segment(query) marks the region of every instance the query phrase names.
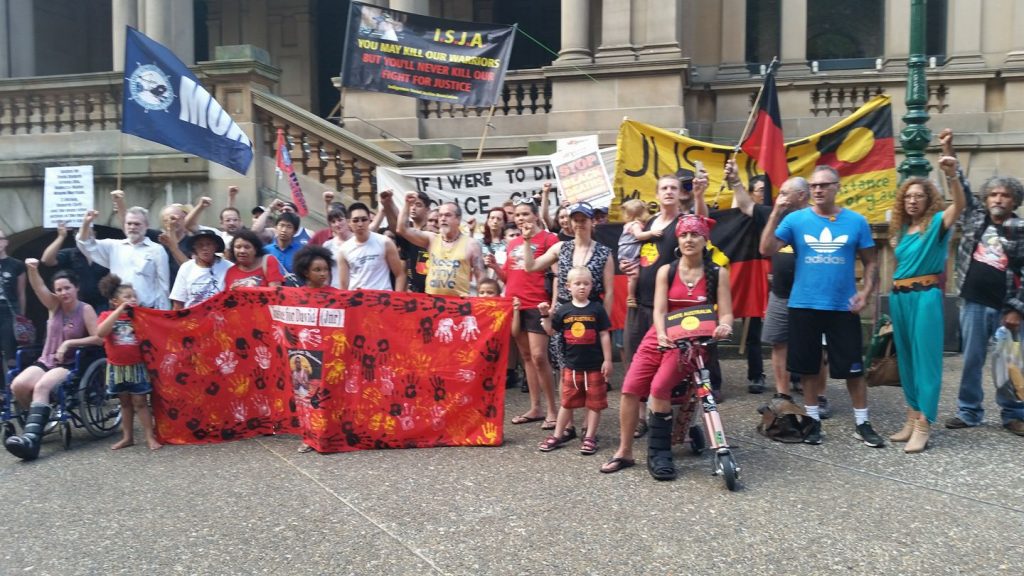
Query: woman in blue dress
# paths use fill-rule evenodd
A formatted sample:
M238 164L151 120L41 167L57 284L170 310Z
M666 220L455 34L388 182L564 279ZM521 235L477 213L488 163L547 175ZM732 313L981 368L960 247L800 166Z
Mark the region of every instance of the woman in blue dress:
M944 324L942 312L944 291L939 278L945 268L951 230L965 207L964 192L957 174L957 159L951 156L944 156L938 161L950 191L952 203L943 210L944 201L934 182L923 178L910 178L904 181L896 195L890 227L890 242L893 246L896 262L890 306L901 383L908 406L907 420L902 429L889 438L894 442L906 442L905 453L916 453L925 450L930 433L930 423L936 420L941 385Z

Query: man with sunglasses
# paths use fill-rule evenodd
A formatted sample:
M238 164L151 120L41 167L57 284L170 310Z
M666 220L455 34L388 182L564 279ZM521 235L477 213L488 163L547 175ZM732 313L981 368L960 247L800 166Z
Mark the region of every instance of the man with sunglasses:
M397 217L397 233L414 245L424 249L429 253L429 265L426 271L425 293L436 295L468 296L470 291L470 280L478 281L484 278L482 254L479 243L460 231L461 209L455 202L444 202L438 208L439 231L436 233L418 229L411 225L409 219L411 206L420 199L416 192L407 192L401 213ZM395 212L393 193L390 189L380 192L381 203L387 217Z
M343 243L337 257L339 287L344 290L368 289L405 291L406 278L397 248L391 240L382 234L370 231L370 210L365 204L357 202L350 205L348 224L354 235ZM396 280L393 288L391 276Z
M787 367L791 373L812 377L820 371L823 335L827 338L829 371L832 378L846 379L855 417L854 437L870 447L884 447L884 440L874 430L868 418L867 390L864 375L860 313L876 285L876 259L874 244L866 217L835 204L840 187L840 176L832 166L821 165L814 168L809 181L812 206L792 211L789 206L796 200L787 195L780 195L769 218L760 242L761 254L772 257L785 246L791 246L795 255L795 274L789 301ZM813 428L805 434L805 443L820 444L822 435L820 420L814 419ZM863 290L856 290L855 264L859 256L864 268ZM817 406L806 406L807 411L817 410Z

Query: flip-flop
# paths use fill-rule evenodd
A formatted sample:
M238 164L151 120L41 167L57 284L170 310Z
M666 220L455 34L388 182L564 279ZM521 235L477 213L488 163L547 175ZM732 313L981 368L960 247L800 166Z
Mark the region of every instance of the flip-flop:
M648 433L648 423L644 420L640 420L637 424L634 431L633 436L635 438L640 438L644 436Z
M545 416L537 416L533 417L524 415L520 415L512 418L511 423L514 425L518 425L541 421L545 421Z
M606 463L600 468L600 473L613 473L635 466L635 459L630 459L619 457L614 457Z
M540 430L554 430L556 427L556 420L544 420Z

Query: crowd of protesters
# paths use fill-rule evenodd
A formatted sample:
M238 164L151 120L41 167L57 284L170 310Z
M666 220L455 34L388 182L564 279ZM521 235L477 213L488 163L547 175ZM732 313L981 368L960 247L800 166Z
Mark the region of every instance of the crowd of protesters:
M600 472L612 473L634 465L633 440L650 433L647 458L650 475L663 480L676 478L671 449L673 419L670 395L681 376L663 318L666 312L701 303L718 305L717 339L731 336L733 322L728 269L712 262L708 249L715 216L705 203L706 172L662 176L657 182L655 213L638 201L623 204L623 230L617 245L603 245L595 236L595 226L607 219L607 207L561 201L552 186L489 211L478 229L453 201L434 205L426 194L408 192L399 207L391 190L380 191L378 211L362 203L340 204L332 190L322 193L328 226L321 230L306 229L294 204L280 200L252 209L250 226L243 225L235 187L229 188L217 229L198 225L203 212L215 206L211 197L200 198L195 207L172 203L160 211L156 230L146 209L127 205L123 191L110 193L125 238L96 239L92 225L98 213L88 212L71 248L64 245L69 231L63 224L38 260L17 261L7 253L8 236L0 230L0 347L6 366L13 366L16 328L25 309L27 283L49 312L40 362L24 369L9 385L27 420L21 434L6 440L7 450L22 458L35 459L50 411L49 392L67 373L70 347L107 343L110 393L120 395L126 416L124 434L114 449L133 445L132 414L139 416L150 448L158 448L145 398L151 387L135 355L128 352L134 337L125 310L133 305L172 310L194 306L224 290L261 286L331 286L342 289L404 290L449 296L501 295L514 299L516 313L508 385L517 387L515 364L522 363L531 408L510 419L513 425L538 423L546 435L538 449L549 453L577 436L572 410L586 407L581 454L598 452L597 425L607 402L612 350L610 330L616 271L628 275L625 365L618 448ZM762 256L771 259L774 273L763 318L751 319L748 392L761 393L766 385L759 342L770 344L775 396L791 401L796 382L804 390L802 441L819 445L823 440L820 420L830 413L824 393L825 369L832 378L846 380L854 416L852 435L872 448L886 444L869 420L860 313L876 289L875 245L865 217L836 203L841 175L826 165L780 184L776 193L760 178L743 185L731 159L724 172L737 209L756 223ZM945 423L950 430L982 424L982 370L989 338L1000 324L1019 331L1024 301L1020 280L1024 262L1024 222L1013 214L1024 196L1020 181L1009 177L990 178L976 200L958 164L950 131L942 132L939 165L951 197L948 205L934 182L916 177L904 181L897 192L889 236L897 258L890 302L900 376L908 408L906 424L889 439L906 444L906 453L924 451L937 416L941 377L943 270L954 227L960 227L956 285L960 295L964 359L957 414ZM1001 393L996 397L1005 429L1024 436L1024 400ZM715 399L723 401L716 350L708 347ZM39 273L39 264L59 268L48 288ZM862 262L860 287L854 268Z

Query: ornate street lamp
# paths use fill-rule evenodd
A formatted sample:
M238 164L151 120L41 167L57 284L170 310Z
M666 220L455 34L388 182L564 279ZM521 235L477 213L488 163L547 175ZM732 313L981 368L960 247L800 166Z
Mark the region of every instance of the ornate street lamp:
M906 95L907 113L902 117L905 125L900 134L900 140L905 156L898 169L902 179L914 176L928 177L932 167L925 157L926 149L931 140L932 134L926 124L929 119L927 109L928 91L925 71L926 67L926 0L911 0L910 33L910 55L908 61L908 71Z

